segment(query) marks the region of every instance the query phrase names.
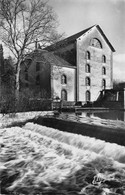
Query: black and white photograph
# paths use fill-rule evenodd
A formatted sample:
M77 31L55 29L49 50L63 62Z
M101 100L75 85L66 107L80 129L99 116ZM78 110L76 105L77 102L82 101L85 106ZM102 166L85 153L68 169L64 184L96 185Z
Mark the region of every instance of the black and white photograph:
M125 195L125 0L0 0L0 195Z

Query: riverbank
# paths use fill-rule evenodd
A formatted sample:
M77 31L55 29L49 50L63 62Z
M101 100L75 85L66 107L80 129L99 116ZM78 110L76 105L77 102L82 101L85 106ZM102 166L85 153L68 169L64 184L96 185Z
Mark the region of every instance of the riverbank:
M0 114L0 128L10 127L11 126L16 126L14 125L18 126L18 124L25 124L27 121L32 120L36 118L41 116L41 117L45 116L49 116L53 115L53 111L35 111L37 112L31 111L33 112L25 112L15 113L5 114L7 115Z

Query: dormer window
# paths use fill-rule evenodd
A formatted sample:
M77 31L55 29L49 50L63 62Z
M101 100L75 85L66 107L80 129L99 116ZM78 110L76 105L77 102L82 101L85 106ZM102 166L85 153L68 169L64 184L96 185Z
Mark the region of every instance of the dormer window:
M102 44L101 43L98 39L94 38L93 38L90 43L91 46L99 48L102 48Z

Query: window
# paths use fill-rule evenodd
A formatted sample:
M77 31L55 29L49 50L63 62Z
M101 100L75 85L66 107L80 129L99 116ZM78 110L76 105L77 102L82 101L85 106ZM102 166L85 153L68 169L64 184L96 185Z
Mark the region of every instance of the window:
M87 90L86 93L86 101L90 101L91 97L90 91Z
M27 83L26 82L25 87L28 87L30 85Z
M106 63L106 56L104 54L102 57L102 62L105 63Z
M25 79L26 81L25 86L28 87L28 73L25 74Z
M106 86L106 80L104 78L102 81L102 86L105 90Z
M28 81L28 73L26 73L25 76L25 80Z
M36 78L36 85L40 85L40 75L37 75Z
M90 53L88 50L86 53L86 59L90 60L89 59L91 58Z
M90 73L90 65L88 64L86 64L86 73Z
M101 43L98 39L94 38L93 38L90 43L91 46L99 48L102 48L102 44Z
M61 99L65 101L67 101L67 91L63 89L61 92Z
M66 75L62 75L61 78L61 84L67 84L67 79Z
M40 71L40 62L37 62L36 65L36 71Z
M25 71L26 74L28 72L28 68L26 66L24 71Z
M85 82L86 82L86 86L90 86L91 82L90 83L90 78L88 77L86 77Z
M105 75L106 75L106 68L104 67L102 67L102 74Z

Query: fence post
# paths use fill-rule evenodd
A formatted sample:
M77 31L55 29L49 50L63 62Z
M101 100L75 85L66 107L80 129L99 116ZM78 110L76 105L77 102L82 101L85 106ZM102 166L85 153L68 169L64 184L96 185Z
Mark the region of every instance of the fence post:
M123 102L124 104L123 108L125 111L125 88L123 89L124 91L124 95L123 98L124 96Z

